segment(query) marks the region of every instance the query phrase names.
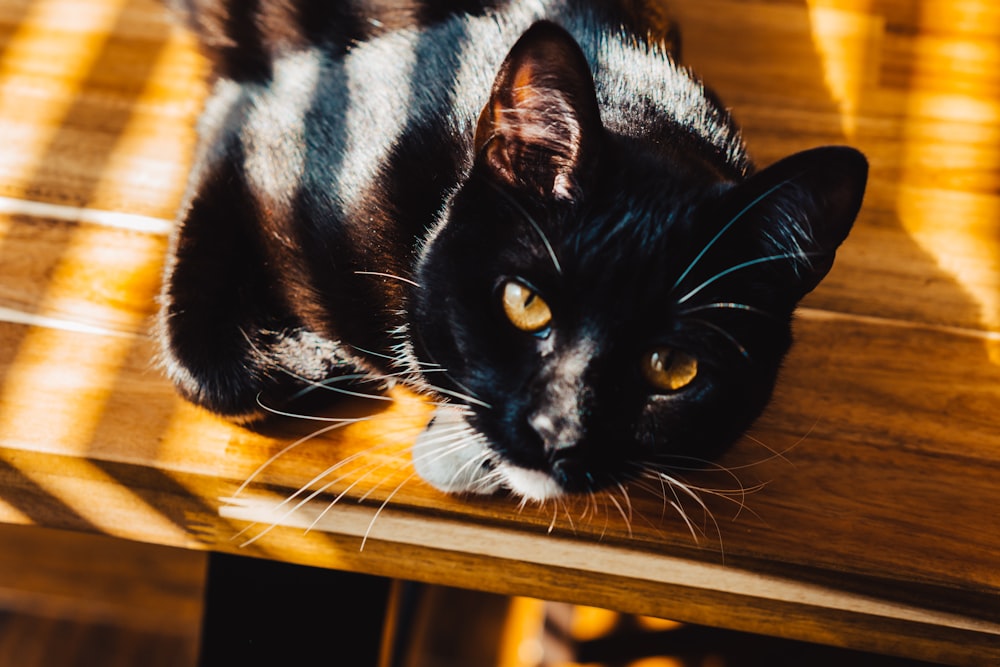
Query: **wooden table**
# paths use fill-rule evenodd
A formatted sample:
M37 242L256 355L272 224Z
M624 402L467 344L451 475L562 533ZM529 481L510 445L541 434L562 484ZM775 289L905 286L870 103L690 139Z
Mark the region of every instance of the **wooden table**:
M863 212L829 279L807 300L773 405L723 462L729 471L692 474L689 481L707 489L705 510L689 498L635 488L586 501L520 506L511 500L446 498L413 477L406 450L430 412L416 398L398 392L390 403L344 405L339 411L372 419L317 435L276 456L324 424L288 419L257 433L225 423L180 401L156 370L147 333L167 237L193 151L193 125L204 96L205 65L188 39L151 0L1 0L0 22L0 521L108 534L144 542L235 553L499 592L523 594L969 666L1000 664L1000 6L987 0L675 1L687 59L733 108L761 165L812 144L848 142L864 149L872 162L871 184ZM299 508L281 501L314 479L331 487ZM318 480L327 467L356 455L348 464ZM670 505L683 505L690 525Z

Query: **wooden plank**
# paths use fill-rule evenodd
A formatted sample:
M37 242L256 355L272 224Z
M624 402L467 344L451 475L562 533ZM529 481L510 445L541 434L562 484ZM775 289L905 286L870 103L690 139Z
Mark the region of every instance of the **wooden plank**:
M79 325L97 327L125 333L145 332L155 308L155 296L159 290L163 256L166 250L168 221L159 221L163 234L152 234L146 231L158 221L130 216L95 216L93 211L46 207L40 210L52 216L61 212L73 217L91 217L95 222L77 222L27 215L0 215L0 275L0 318L13 319L20 313L24 321L31 321L30 316L52 318ZM9 209L32 211L36 208L17 200L7 203Z
M256 478L250 497L284 498L337 461L364 454L325 495L348 491L328 515L331 522L353 517L353 529L329 529L352 538L338 543L357 550L362 529L385 500L389 509L375 522L371 538L395 543L402 538L388 518L395 512L415 517L414 547L443 548L430 526L447 518L464 554L483 541L480 530L503 542L516 532L522 560L540 558L556 544L571 543L581 559L599 544L641 558L673 558L770 576L785 568L798 578L849 590L876 590L883 599L993 623L998 622L996 553L1000 552L995 509L1000 500L994 439L1000 415L984 407L998 404L1000 369L986 362L983 336L948 330L906 328L906 338L899 337L900 325L809 312L799 326L801 343L788 363L777 400L762 420L724 461L745 486L767 481L767 488L738 499L738 484L726 474L691 475L692 484L730 491L746 509L733 521L737 506L709 494L705 499L719 525L687 508L706 534L697 548L685 524L654 495L632 489L630 521L617 511L624 499L599 498L596 510L583 501L514 510L508 498L459 499L442 496L412 477L406 450L429 411L404 397L367 421L315 438L283 455ZM85 334L2 325L4 336L46 336L51 347L37 359L21 355L4 368L3 379L22 372L17 395L4 393L0 458L7 467L0 497L2 519L100 531L154 543L238 551L246 538L233 540L247 518L262 519L259 503L224 509L222 504L259 465L294 440L284 424L272 435L248 432L204 415L175 399L169 386L147 372L148 343L136 339L126 354L104 359L86 352ZM287 530L275 530L248 547L246 552L313 563L290 546ZM406 577L448 583L436 564L417 562L406 569ZM300 532L317 512L314 502L280 519ZM630 600L643 585L615 598L602 594L600 603L637 612ZM343 558L338 553L315 556L333 567L357 567L366 556ZM91 378L111 373L106 397L86 392ZM60 371L32 377L28 368L56 361ZM504 591L540 595L533 581ZM784 609L788 595L753 604ZM477 577L499 576L487 562L477 566ZM977 646L988 646L993 635L979 627ZM616 556L594 567L610 572ZM42 410L36 397L43 392L51 398ZM945 365L934 351L949 350ZM785 453L776 459L762 444ZM72 347L64 357L53 348ZM899 383L904 368L910 384Z
M312 506L296 516L293 527L278 526L267 540L244 547L231 538L239 516L263 518L253 511L254 500L225 512L230 518L205 511L205 507L186 491L201 487L195 477L173 474L175 489L147 487L144 492L159 494L157 502L193 524L190 534L200 536L205 548L380 575L461 586L508 594L526 594L551 599L600 605L634 613L649 614L773 635L975 666L999 654L997 622L959 613L938 612L910 604L887 602L869 594L845 594L842 580L831 586L803 584L798 572L772 575L718 562L699 565L688 559L601 544L568 536L538 536L527 532L419 516L396 507L381 514L363 549L361 543L377 508L349 506L329 515L324 530L303 531L321 507ZM137 521L120 524L133 529L143 524ZM10 479L0 471L5 486L11 487ZM135 478L130 480L131 487L141 489ZM74 520L64 526L80 527ZM100 491L100 481L90 491Z

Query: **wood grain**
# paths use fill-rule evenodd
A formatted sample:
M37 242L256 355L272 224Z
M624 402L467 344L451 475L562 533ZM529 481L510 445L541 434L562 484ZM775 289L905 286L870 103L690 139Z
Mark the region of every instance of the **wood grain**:
M431 412L417 397L395 391L392 402L358 401L334 405L325 415L366 417L355 424L317 434L323 424L282 418L258 432L230 425L180 401L159 374L147 336L169 227L190 162L206 67L189 40L151 0L0 0L0 344L0 521L99 533L196 550L211 549L514 594L531 595L956 664L979 665L1000 661L1000 90L1000 10L989 1L813 0L675 2L670 7L683 29L684 58L732 107L759 164L819 143L853 143L869 154L873 171L864 209L829 278L809 299L797 322L797 339L770 409L721 464L728 469L684 475L688 482L716 492L703 494L709 514L687 497L656 488L521 508L509 498L445 498L412 476L407 448ZM290 512L307 491L280 505L311 481L317 497ZM683 505L690 525L669 505Z

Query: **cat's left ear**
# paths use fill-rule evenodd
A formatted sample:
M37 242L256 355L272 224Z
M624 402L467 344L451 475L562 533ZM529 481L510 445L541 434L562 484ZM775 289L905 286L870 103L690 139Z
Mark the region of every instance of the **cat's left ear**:
M534 194L566 200L575 199L593 172L598 148L603 131L592 75L585 56L571 35L553 23L542 21L528 29L512 48L495 79L490 98L479 118L475 139L476 156L493 176L512 186L530 189Z
M836 250L846 238L860 209L867 181L868 163L864 155L851 147L829 146L804 151L785 158L757 173L729 193L724 219L735 227L731 240L744 247L755 247L759 256L746 261L759 263L762 270L777 271L785 276L784 285L796 301L816 287L832 267Z

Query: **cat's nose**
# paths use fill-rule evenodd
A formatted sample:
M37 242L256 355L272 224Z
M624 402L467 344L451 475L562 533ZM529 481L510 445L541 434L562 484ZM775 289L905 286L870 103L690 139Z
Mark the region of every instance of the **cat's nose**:
M563 450L573 446L579 441L580 433L580 427L576 420L569 419L562 415L553 415L549 413L540 411L533 414L529 417L528 422L531 427L540 437L546 452L553 452Z
M591 488L589 484L593 479L588 473L584 463L578 459L572 458L560 458L552 464L552 476L559 483L560 487L568 491L578 491Z

